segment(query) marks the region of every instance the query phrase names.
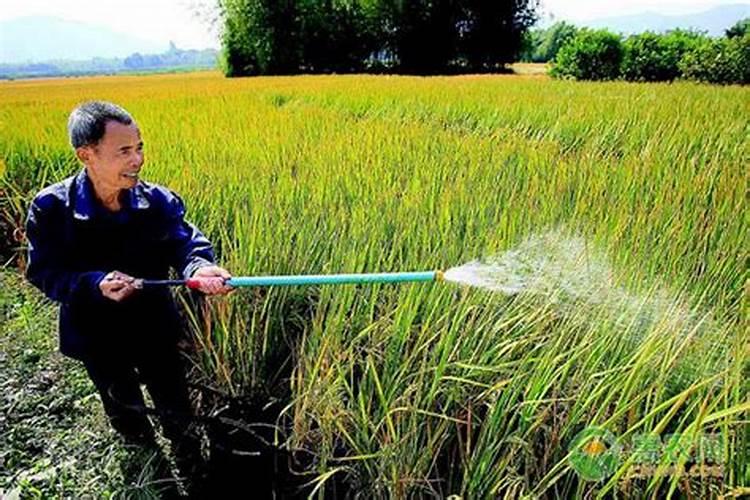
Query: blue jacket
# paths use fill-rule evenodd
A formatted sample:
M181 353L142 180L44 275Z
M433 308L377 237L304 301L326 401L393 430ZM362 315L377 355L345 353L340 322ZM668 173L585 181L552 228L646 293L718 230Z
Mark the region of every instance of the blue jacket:
M171 267L183 277L190 277L200 267L211 264L215 261L212 245L198 229L184 220L185 206L180 197L166 188L141 181L127 193L121 211L111 212L102 207L95 197L92 183L84 168L78 174L45 188L37 194L29 208L26 224L26 233L29 244L26 277L49 298L60 303L59 327L60 349L63 354L78 359L94 356L105 351L123 354L141 349L150 349L174 344L179 338L181 330L179 315L170 291L165 287L139 290L119 303L102 296L98 284L108 272L116 270L138 278L167 279Z

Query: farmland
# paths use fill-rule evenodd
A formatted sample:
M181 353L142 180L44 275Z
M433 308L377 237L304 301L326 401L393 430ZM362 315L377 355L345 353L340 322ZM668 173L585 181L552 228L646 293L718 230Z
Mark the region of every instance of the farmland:
M192 355L200 382L227 396L280 400L277 446L306 452L300 467L321 493L343 487L381 497L461 495L470 498L630 493L717 495L750 486L748 447L747 219L749 89L689 84L581 83L551 80L542 75L463 76L423 78L392 76L312 76L230 79L208 72L184 75L130 76L7 82L0 83L0 170L4 198L0 210L9 226L21 226L26 205L38 188L78 171L64 128L68 113L80 100L105 99L120 103L136 117L146 146L145 179L169 186L186 200L189 218L215 243L222 265L236 275L349 273L446 269L479 259L489 261L535 252L534 261L521 259L534 274L538 262L552 262L557 278L507 293L449 283L242 289L225 298L210 299L204 315L187 314L197 348ZM670 461L657 459L652 472L635 477L626 459L600 482L583 482L566 455L576 435L587 426L603 427L628 444L641 435L721 435L720 474L702 477L666 473Z

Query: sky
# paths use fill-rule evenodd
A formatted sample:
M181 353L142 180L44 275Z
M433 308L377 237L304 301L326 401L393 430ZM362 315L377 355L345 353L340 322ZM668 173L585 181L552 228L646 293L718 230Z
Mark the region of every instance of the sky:
M218 31L209 21L214 0L3 0L0 10L0 20L35 15L51 16L107 27L115 31L131 34L143 39L155 41L165 45L171 40L182 49L218 47ZM750 0L661 0L657 3L651 0L542 0L543 7L558 19L581 21L597 18L632 14L646 11L667 14L682 14L702 11L721 4L750 3Z
M0 0L0 20L29 16L52 16L71 21L76 21L109 28L114 31L129 34L141 39L155 41L166 47L170 40L183 49L219 48L218 33L206 19L210 17L210 6L216 3L209 0Z

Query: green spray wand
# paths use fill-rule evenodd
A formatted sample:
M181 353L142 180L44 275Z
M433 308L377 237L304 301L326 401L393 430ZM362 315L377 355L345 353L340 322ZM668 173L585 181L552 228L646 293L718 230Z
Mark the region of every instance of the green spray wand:
M233 287L280 286L309 285L342 284L387 283L441 281L444 277L441 270L420 272L367 273L355 274L303 275L255 276L239 277L234 277L224 281L226 285ZM201 281L214 278L190 278L182 280L137 280L137 288L156 286L186 286L191 289L200 288Z

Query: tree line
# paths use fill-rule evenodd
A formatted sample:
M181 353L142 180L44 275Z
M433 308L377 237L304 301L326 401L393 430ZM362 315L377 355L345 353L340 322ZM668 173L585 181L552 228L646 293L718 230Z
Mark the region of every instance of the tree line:
M724 37L710 37L702 32L690 30L674 30L663 33L646 32L625 37L608 31L580 28L565 22L559 22L546 29L531 30L526 34L521 56L523 60L537 62L551 62L551 75L560 78L587 80L667 81L682 79L722 84L750 84L750 18L740 21L726 30Z
M390 72L425 74L501 71L507 63L515 61L523 44L524 34L536 20L537 0L218 0L223 24L223 70L227 76L309 73Z

